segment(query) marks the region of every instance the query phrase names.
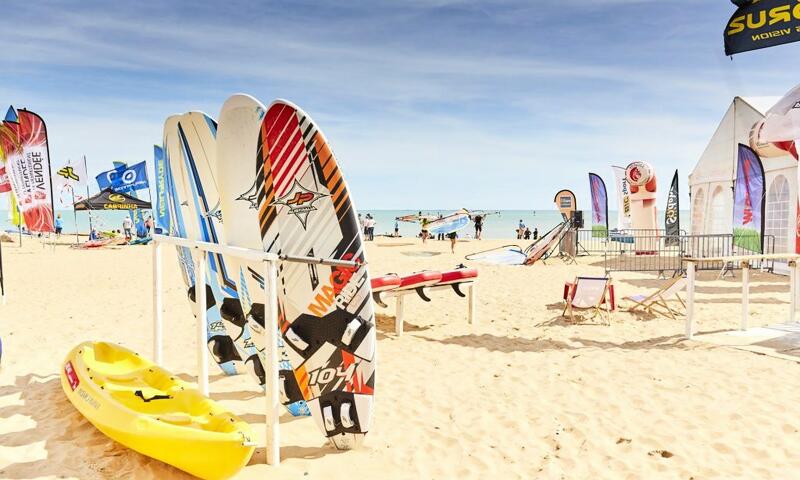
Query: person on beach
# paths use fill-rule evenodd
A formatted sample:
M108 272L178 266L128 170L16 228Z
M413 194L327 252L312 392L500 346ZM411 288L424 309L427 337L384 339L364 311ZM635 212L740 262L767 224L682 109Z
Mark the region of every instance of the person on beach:
M61 216L61 214L58 214L55 221L55 228L56 238L59 239L63 230L63 222Z
M483 216L481 215L476 215L473 219L475 226L475 239L480 240L481 238L482 229L483 221Z
M123 231L125 236L126 240L130 240L132 237L132 233L133 223L130 217L126 216L123 221L122 224Z
M399 223L396 219L395 221L394 226L394 237L396 238L400 236L399 233Z
M98 233L96 229L97 228L92 228L92 229L89 236L89 240L95 241L93 240L98 240Z
M367 213L365 223L367 240L368 238L369 242L374 240L374 229L377 222L374 219L371 215Z
M147 231L147 232L148 237L151 233L152 228L153 230L153 220L151 216L148 216L146 220L145 221L145 227Z
M519 221L517 232L517 239L522 239L524 234L524 231L526 227L526 226L521 218Z
M526 240L530 240L532 231L528 228L526 228L524 234L524 239Z
M456 232L452 232L448 234L447 235L447 236L450 240L451 249L451 253L455 253L454 251L457 240L457 234Z
M535 227L533 233L533 239L536 240L537 240L539 236L538 227Z
M421 221L421 229L422 243L425 244L428 237L428 225L430 222L428 219L423 217Z

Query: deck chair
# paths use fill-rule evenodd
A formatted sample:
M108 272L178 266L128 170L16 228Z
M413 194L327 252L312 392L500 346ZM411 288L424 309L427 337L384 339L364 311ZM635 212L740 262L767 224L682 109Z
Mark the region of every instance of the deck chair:
M570 320L574 322L574 310L591 310L592 314L590 318L594 318L599 315L600 317L605 319L606 323L610 326L610 317L612 312L610 299L606 299L610 284L610 279L606 277L577 277L574 282L569 288L565 301L566 304L561 316L569 316Z
M633 312L640 310L650 313L655 313L670 317L676 321L676 315L681 313L669 306L668 301L675 297L684 309L685 304L678 294L686 288L686 278L679 276L666 281L657 291L647 295L635 295L624 298L634 303L626 311Z

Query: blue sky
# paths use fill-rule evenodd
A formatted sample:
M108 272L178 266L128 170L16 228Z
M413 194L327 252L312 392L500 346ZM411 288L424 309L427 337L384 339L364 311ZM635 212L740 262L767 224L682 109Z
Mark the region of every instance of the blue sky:
M595 171L612 183L611 165L642 159L652 163L660 175L661 209L674 168L680 171L686 209L687 177L734 95L782 95L800 80L788 59L798 59L800 43L738 55L732 62L723 52L722 31L734 7L729 1L569 0L438 0L306 2L204 1L137 2L5 0L4 9L5 46L0 51L0 101L39 112L48 122L54 164L86 154L91 174L110 167L113 160L135 162L152 158L152 144L160 141L164 118L173 113L200 109L215 117L226 97L237 92L250 93L266 103L278 97L290 99L310 113L330 140L360 208L476 208L549 209L558 188L573 188L583 209L589 208L587 172Z

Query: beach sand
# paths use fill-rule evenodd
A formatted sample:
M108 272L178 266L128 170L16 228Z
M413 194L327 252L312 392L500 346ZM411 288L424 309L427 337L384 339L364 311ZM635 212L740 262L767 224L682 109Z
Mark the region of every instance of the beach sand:
M602 275L602 257L581 257L578 265L566 265L556 259L530 267L479 266L478 324L467 324L467 302L450 292L436 293L431 303L408 297L404 336L394 335L394 309L378 309L379 358L375 418L363 449L339 453L326 445L312 420L281 415L282 463L278 468L264 466L264 448L259 448L237 479L433 478L621 478L625 479L796 478L800 469L800 419L795 412L800 375L797 362L684 339L684 321L617 311L610 327L590 322L571 324L561 317L563 283L579 275ZM3 244L8 303L0 307L0 333L4 345L0 389L0 478L132 478L143 479L188 478L186 474L120 446L101 434L72 407L61 390L58 376L65 353L82 340L116 341L149 357L152 353L152 283L150 247L118 247L93 251L74 250L64 246L43 249L37 241L26 238L24 247ZM446 242L378 238L366 248L371 274L453 268L468 253L514 241L459 242L454 256ZM190 379L196 372L193 322L172 247L164 249L165 367ZM740 316L740 278L716 280L716 272L703 272L698 286L697 307L698 329L705 332L737 328ZM211 365L211 394L252 424L263 443L264 399L249 376L225 377ZM788 309L788 279L754 272L751 303L753 326L785 321ZM617 297L646 292L660 283L653 274L614 273Z

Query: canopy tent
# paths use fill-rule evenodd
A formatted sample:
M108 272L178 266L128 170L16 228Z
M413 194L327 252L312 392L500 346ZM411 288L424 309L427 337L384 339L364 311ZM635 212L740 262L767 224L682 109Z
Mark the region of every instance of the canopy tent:
M732 232L733 206L733 187L736 177L736 167L738 160L738 144L749 145L750 130L756 122L764 118L766 113L781 97L737 97L733 100L689 177L691 204L691 233L696 234L728 234ZM765 235L775 235L775 253L785 252L794 244L794 222L796 211L795 201L797 188L796 174L797 162L789 155L782 157L763 159L767 202L765 210Z
M131 196L124 193L117 193L110 189L105 189L100 193L82 201L75 203L75 210L81 211L90 210L127 210L152 209L151 203Z

